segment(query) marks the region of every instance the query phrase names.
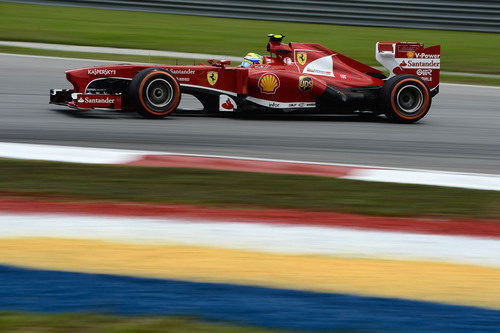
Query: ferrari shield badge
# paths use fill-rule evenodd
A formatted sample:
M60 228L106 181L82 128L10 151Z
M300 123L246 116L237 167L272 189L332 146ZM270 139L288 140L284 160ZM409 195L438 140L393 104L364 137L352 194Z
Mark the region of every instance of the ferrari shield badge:
M307 53L305 52L298 52L297 55L297 62L298 60L299 64L304 65L306 63L307 59Z
M217 72L212 71L207 73L207 79L209 83L209 84L213 86L217 82L218 78L218 72Z

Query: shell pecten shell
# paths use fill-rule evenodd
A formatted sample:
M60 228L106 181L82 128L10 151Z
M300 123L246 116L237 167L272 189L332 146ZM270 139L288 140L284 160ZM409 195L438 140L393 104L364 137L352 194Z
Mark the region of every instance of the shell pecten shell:
M277 89L278 89L280 84L279 79L275 74L265 74L261 76L259 80L258 85L260 88L262 93L266 93L270 94L271 93L275 93Z

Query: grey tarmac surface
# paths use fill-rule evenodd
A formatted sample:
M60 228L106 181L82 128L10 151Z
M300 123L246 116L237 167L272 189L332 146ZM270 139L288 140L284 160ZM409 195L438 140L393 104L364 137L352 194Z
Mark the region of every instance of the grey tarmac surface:
M103 63L98 61L58 59L8 55L0 55L0 141L97 147L150 150L189 153L209 154L355 164L424 169L500 174L500 88L495 88L453 85L441 85L441 92L434 100L430 113L417 124L406 125L389 123L382 117L374 121L365 121L353 116L298 115L262 116L249 118L229 116L210 116L186 110L200 109L201 105L189 96L184 96L181 105L184 111L161 120L145 120L134 113L95 111L81 112L48 104L48 89L71 87L65 78L64 70Z

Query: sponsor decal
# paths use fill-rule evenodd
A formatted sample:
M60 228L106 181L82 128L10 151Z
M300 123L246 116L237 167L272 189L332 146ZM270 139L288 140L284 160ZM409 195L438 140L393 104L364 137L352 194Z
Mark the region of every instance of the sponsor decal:
M267 73L262 75L259 79L258 84L262 93L269 94L274 94L279 87L280 85L280 81L277 75L269 73Z
M107 97L105 98L95 98L87 97L83 98L81 96L79 100L78 98L78 103L98 104L110 104L115 102L115 99Z
M189 82L190 80L190 78L188 77L177 77L177 80L180 81L185 82Z
M217 72L212 71L207 73L207 79L210 85L215 85L218 79L218 72Z
M292 62L291 58L287 57L284 59L284 63L288 65L290 65Z
M438 59L429 60L411 59L404 59L399 65L403 68L432 68L439 69L440 67L440 60Z
M304 65L307 61L307 53L305 52L298 52L297 55L297 61L300 63L298 64Z
M308 108L317 106L315 102L311 102L305 103L306 102L301 102L299 103L289 103L288 106L290 108L304 108L308 107Z
M430 76L432 73L432 69L418 69L416 72L417 75L420 76Z
M307 64L308 65L304 68L303 73L307 74L327 76L331 77L335 77L335 76L333 72L333 61L332 56L326 56L315 60Z
M331 76L335 77L335 76L331 71L327 71L315 68L308 68L306 72L313 73L321 75Z
M258 65L254 65L254 68L263 69L267 69L271 67L270 65L256 64Z
M397 43L398 47L397 51L398 50L400 52L414 51L414 50L422 45L423 44L409 43Z
M299 79L299 90L304 91L304 92L307 91L311 90L313 87L313 79L307 76L300 76Z
M344 74L340 74L340 78L343 79L347 79L347 76Z
M219 96L219 111L231 112L237 109L237 105L235 101L230 97L226 95L223 94Z
M99 69L95 68L93 69L89 69L88 72L89 75L116 75L116 70L112 69Z
M410 52L407 52L407 57L409 58L413 58L415 55L416 54L412 51L408 51Z
M232 111L234 108L234 104L232 103L231 102L229 98L222 104L221 105L224 110L227 110Z
M314 102L280 102L261 99L248 96L247 100L256 104L271 108L312 108L316 107L316 103Z
M196 73L196 71L191 69L186 69L188 70L170 70L171 73L178 75L192 75Z
M440 59L440 54L433 54L419 53L415 53L415 58L420 59Z

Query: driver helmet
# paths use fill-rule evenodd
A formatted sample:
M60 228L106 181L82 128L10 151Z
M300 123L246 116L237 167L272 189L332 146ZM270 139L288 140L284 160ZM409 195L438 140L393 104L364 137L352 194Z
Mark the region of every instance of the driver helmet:
M251 65L258 64L262 64L263 62L263 56L260 55L256 53L249 53L243 58L243 62L241 63L241 67L246 68L250 67Z

